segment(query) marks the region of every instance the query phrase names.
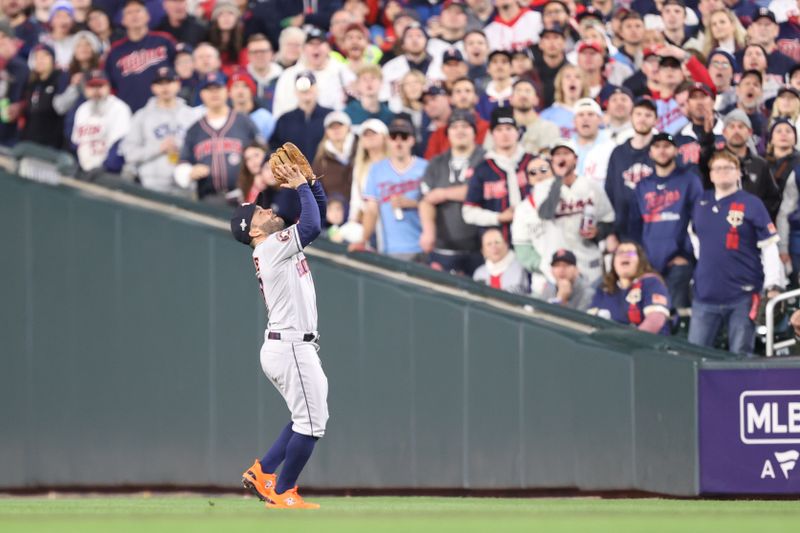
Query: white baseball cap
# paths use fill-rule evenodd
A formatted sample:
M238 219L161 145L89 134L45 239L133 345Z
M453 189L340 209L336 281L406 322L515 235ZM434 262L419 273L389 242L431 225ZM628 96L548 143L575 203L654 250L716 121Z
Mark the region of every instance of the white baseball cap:
M572 140L561 138L554 143L550 147L550 152L551 154L559 148L566 148L570 150L575 154L578 155L578 150L575 144Z
M352 123L351 119L347 114L342 111L332 111L325 117L324 121L324 125L325 129L334 123L339 123L345 125L349 127Z
M603 112L599 104L594 100L590 98L580 98L575 104L573 108L573 112L577 113L581 111L591 111L595 113L602 118Z
M389 132L386 124L380 120L375 118L371 118L364 121L358 128L358 134L362 136L365 131L370 130L382 135L388 135Z

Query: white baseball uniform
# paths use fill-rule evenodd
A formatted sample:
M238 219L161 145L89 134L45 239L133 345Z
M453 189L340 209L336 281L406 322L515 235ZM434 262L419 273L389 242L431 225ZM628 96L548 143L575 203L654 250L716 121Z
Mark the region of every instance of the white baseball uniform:
M253 257L260 286L267 307L268 325L260 356L263 371L284 398L292 414L293 432L320 438L324 435L328 414L327 400L328 384L318 356L317 314L314 284L300 241L296 224L272 234L254 248ZM270 339L270 335L280 334L280 340ZM312 333L315 339L309 341L303 338Z

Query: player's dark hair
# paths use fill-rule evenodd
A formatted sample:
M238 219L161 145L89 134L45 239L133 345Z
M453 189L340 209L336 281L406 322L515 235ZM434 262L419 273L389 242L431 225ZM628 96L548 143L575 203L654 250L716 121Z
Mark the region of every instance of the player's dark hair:
M643 248L639 243L631 240L624 240L619 243L617 250L622 245L633 245L636 250L638 258L638 267L633 279L637 279L646 274L655 276L663 282L664 281L651 265ZM610 271L604 275L601 286L604 292L611 294L616 293L619 288L618 283L620 279L613 266L613 261L612 266Z

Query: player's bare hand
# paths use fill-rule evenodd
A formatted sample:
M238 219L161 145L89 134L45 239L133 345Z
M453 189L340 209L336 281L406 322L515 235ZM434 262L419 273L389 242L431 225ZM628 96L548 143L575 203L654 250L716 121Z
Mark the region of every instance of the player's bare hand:
M302 184L307 184L307 180L303 175L298 166L294 165L279 165L275 167L274 172L276 179L281 183L281 187L285 188L298 189Z
M501 223L509 223L513 221L514 211L514 207L508 207L498 215L498 221Z
M200 164L194 164L190 172L190 178L193 180L199 180L208 177L210 174L210 168L208 165Z

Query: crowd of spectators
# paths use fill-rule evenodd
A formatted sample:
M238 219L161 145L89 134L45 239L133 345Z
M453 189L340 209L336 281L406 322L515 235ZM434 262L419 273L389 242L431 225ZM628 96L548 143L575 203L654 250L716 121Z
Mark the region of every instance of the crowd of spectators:
M669 334L679 316L692 315L689 340L710 347L725 329L731 352L751 353L755 337L754 320L761 299L796 283L800 264L800 142L800 0L93 0L0 0L0 143L33 142L74 153L84 173L110 172L153 190L219 204L257 202L294 224L301 209L295 193L278 187L266 163L271 150L290 140L310 159L330 198L326 236L355 250L371 250L476 279L495 288L586 311L654 333Z

